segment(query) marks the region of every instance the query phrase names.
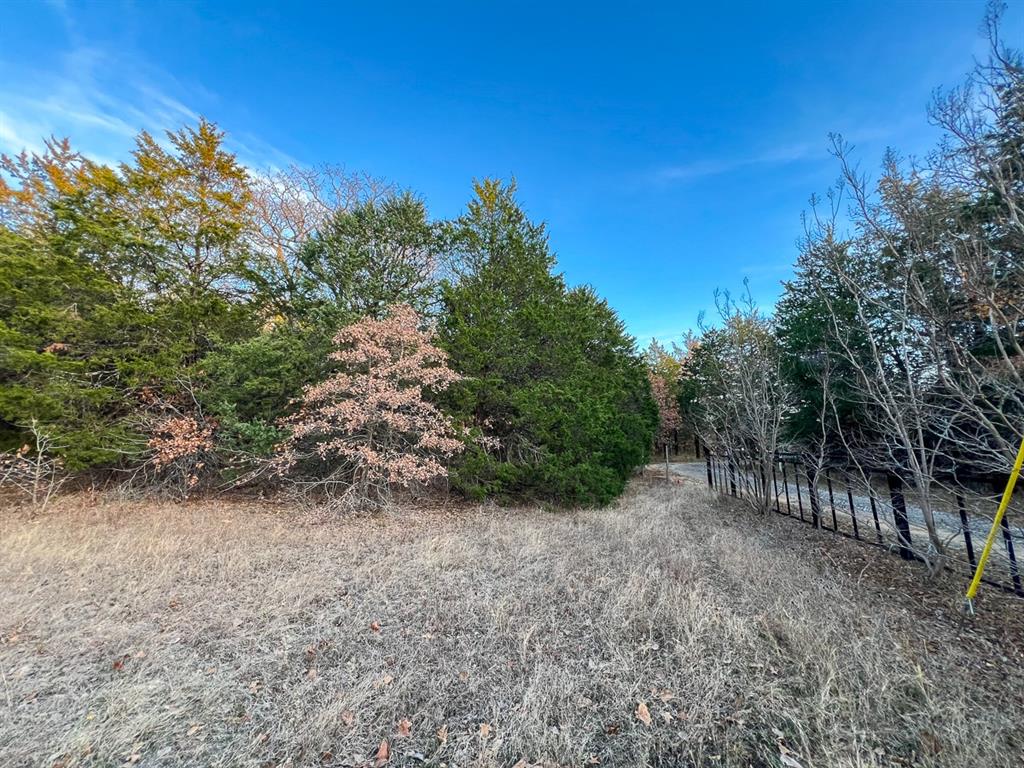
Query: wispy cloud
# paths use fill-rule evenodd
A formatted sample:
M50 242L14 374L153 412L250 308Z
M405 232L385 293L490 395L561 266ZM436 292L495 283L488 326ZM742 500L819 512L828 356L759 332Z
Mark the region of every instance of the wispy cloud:
M862 115L858 118L844 117L835 118L833 128L809 131L809 135L820 136L819 140L787 143L782 142L748 154L725 157L707 157L664 166L653 171L653 179L659 183L689 182L760 167L777 167L803 162L829 161L828 137L829 130L834 130L842 135L845 141L853 145L870 147L876 149L897 137L902 139L915 131L920 133L922 118L918 115L884 119L871 119Z
M738 157L701 159L663 167L656 171L656 178L661 181L687 181L725 174L755 166L764 166L781 165L819 157L824 153L821 145L816 146L809 143L799 143L769 148L759 153Z
M126 59L123 54L113 54L93 45L77 45L64 54L53 68L42 70L0 59L0 153L39 152L48 136L69 137L74 147L97 161L112 164L127 158L140 131L146 131L160 139L166 130L197 122L200 115L216 109L218 102L216 95L195 84L182 84L168 73L155 69L146 62ZM237 126L224 126L228 129L229 145L243 163L254 168L285 165L295 161L290 156ZM198 98L200 104L187 103L181 95L186 93ZM63 10L66 25L74 24L69 14Z
M117 61L99 49L82 47L65 54L55 70L45 72L16 70L6 61L0 67L0 140L0 149L7 154L38 151L44 139L51 135L70 137L77 149L102 163L124 158L138 132L144 130L154 132L196 120L196 113L162 92L159 87L140 78L118 81L110 76L120 69Z

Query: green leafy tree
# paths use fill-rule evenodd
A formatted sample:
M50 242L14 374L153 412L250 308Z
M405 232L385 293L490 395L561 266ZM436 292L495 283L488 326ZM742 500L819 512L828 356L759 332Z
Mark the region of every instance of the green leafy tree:
M0 434L7 449L25 440L27 427L34 421L50 438L53 452L63 458L68 469L114 464L139 448L139 437L133 426L131 401L125 397L123 373L141 351L135 331L144 327L145 317L134 297L90 262L61 251L58 243L33 239L0 227Z
M409 194L370 195L354 178L332 176L334 180L346 178L350 194L332 201L313 199L313 209L304 206L295 211L296 200L289 198L290 207L261 197L264 207L276 204L275 222L287 221L289 241L279 247L284 263L258 258L249 273L259 300L271 318L257 335L218 347L201 361L202 398L207 410L221 420L220 436L244 453L266 453L275 441L277 420L291 412L291 403L307 386L328 376L331 340L340 328L366 317L381 317L391 305L404 304L422 313L435 304L437 288L433 278L438 238L422 201ZM313 196L315 178L311 178L291 196ZM308 237L299 244L297 232L306 232ZM285 255L286 246L298 252ZM331 201L339 206L328 212Z
M243 338L253 331L253 308L241 301L247 253L246 234L253 225L247 174L234 155L224 148L224 134L211 123L202 119L197 126L166 133L170 148L166 148L145 132L139 135L131 164L124 164L119 172L123 183L122 211L136 223L149 250L148 272L145 276L152 310L163 328L177 331L177 338L170 339L186 364L193 363L218 343Z
M847 245L832 238L825 238L820 242L806 243L797 261L795 277L784 284L784 292L775 309L776 330L782 350L782 374L789 385L793 403L784 425L783 441L795 450L811 449L840 460L849 452L847 442L860 439L864 421L863 404L857 396L856 373L846 355L862 348L866 357L865 341L857 328L857 312L853 298L842 282L836 278L832 265L838 260L853 266L856 256Z
M338 327L364 316L381 317L388 307L397 304L407 304L420 312L428 310L436 301L436 285L433 279L438 249L438 238L422 201L408 193L361 202L349 209L337 209L305 243L299 254L298 300L292 309L299 317L326 325L331 335Z
M142 133L132 164L113 169L84 160L66 141L49 141L44 154L2 158L4 179L0 187L0 218L3 222L0 267L3 350L0 354L0 412L7 444L20 440L24 426L35 419L70 469L120 463L145 449L142 389L174 390L187 368L220 343L243 338L253 332L255 317L236 292L245 252L243 237L248 220L245 171L222 145L223 135L205 120L198 127L168 134L170 150Z
M45 140L42 154L23 152L15 157L0 153L0 224L27 236L46 234L56 227L55 201L88 186L94 165L72 148L70 140L51 137Z
M643 365L616 315L588 288L567 290L561 277L552 272L555 263L543 226L530 222L515 200L514 187L489 179L475 185L476 195L465 214L446 230L458 280L445 286L440 324L441 338L455 369L467 378L450 389L448 403L456 415L486 441L463 457L452 476L455 485L471 495L525 496L550 499L563 503L605 503L620 493L631 472L646 460L657 418Z
M277 425L279 419L293 412L293 401L300 397L304 387L324 378L331 369L327 363L332 339L318 328L308 329L282 325L271 327L250 338L220 347L205 357L199 365L199 374L196 379L198 395L205 412L216 418L220 425L218 436L232 452L244 456L267 456L283 435Z

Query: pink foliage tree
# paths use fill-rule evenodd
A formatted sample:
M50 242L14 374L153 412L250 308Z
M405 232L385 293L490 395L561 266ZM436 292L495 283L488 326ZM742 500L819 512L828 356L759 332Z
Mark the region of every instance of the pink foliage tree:
M294 471L302 465L317 464L315 485L329 489L343 485L358 504L378 504L388 499L393 488L427 483L448 475L444 461L465 447L450 419L425 396L445 390L461 377L447 366L447 355L433 344L433 332L421 329L420 317L407 305L397 305L382 319L365 318L341 330L333 339L337 348L330 357L340 364L339 370L326 380L306 389L299 412L284 421L292 432L282 445L278 466L281 471Z
M682 420L678 404L672 389L663 377L656 372L648 370L648 375L651 386L652 396L657 406L659 415L659 427L656 439L659 444L670 444L674 438L674 432L682 426Z
M183 499L217 479L223 458L218 439L218 422L204 414L199 404L192 381L186 376L176 380L176 391L164 392L152 387L143 387L138 394L138 416L137 427L141 433L148 435L146 458L127 479L127 487L142 482L149 490Z
M192 414L175 414L164 418L157 423L147 444L151 454L149 462L158 477L162 479L166 490L183 498L199 485L202 478L208 474L214 463L213 459L215 455L214 424Z

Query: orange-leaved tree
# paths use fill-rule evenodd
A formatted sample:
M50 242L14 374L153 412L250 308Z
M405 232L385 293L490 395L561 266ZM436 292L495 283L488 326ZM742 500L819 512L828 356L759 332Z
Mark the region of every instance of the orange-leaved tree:
M331 492L340 489L357 505L378 505L390 499L392 489L426 484L447 475L445 461L465 446L449 417L426 397L446 389L461 377L447 366L447 355L433 343L433 330L424 330L418 314L408 305L396 305L381 320L368 317L342 329L333 339L337 349L330 356L340 367L328 380L306 388L298 412L282 421L291 434L280 446L279 469L299 478L301 485Z

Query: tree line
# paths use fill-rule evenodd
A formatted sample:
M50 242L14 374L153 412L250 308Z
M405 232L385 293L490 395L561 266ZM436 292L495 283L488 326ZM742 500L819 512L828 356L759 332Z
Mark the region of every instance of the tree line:
M37 495L41 479L86 475L179 495L238 485L287 485L362 503L385 501L395 488L421 489L443 484L472 498L539 499L564 504L603 504L619 495L632 472L646 461L658 419L643 360L613 309L589 287L569 287L557 270L544 225L530 221L517 199L514 183L480 180L463 214L452 220L431 219L423 199L386 181L328 165L256 172L239 163L216 124L203 120L160 138L141 132L129 161L113 167L93 162L65 140L49 139L45 151L0 159L0 449L0 479Z
M945 541L934 520L936 497L954 476L1006 477L1024 433L1024 64L1019 53L1003 44L999 35L999 7L993 6L986 20L991 49L959 88L935 95L928 115L943 137L925 158L903 158L890 150L874 182L858 169L850 146L836 135L830 144L842 177L825 198L812 201L794 270L773 313L762 312L748 296L718 295L719 320L691 338L685 349L658 353L675 361L675 376L663 379L673 390L681 418L714 450L730 453L770 476L773 457L781 450L799 453L814 471L837 464L867 473L880 470L895 473L912 486L929 531L930 547L941 554ZM765 509L774 502L765 483L758 503Z

